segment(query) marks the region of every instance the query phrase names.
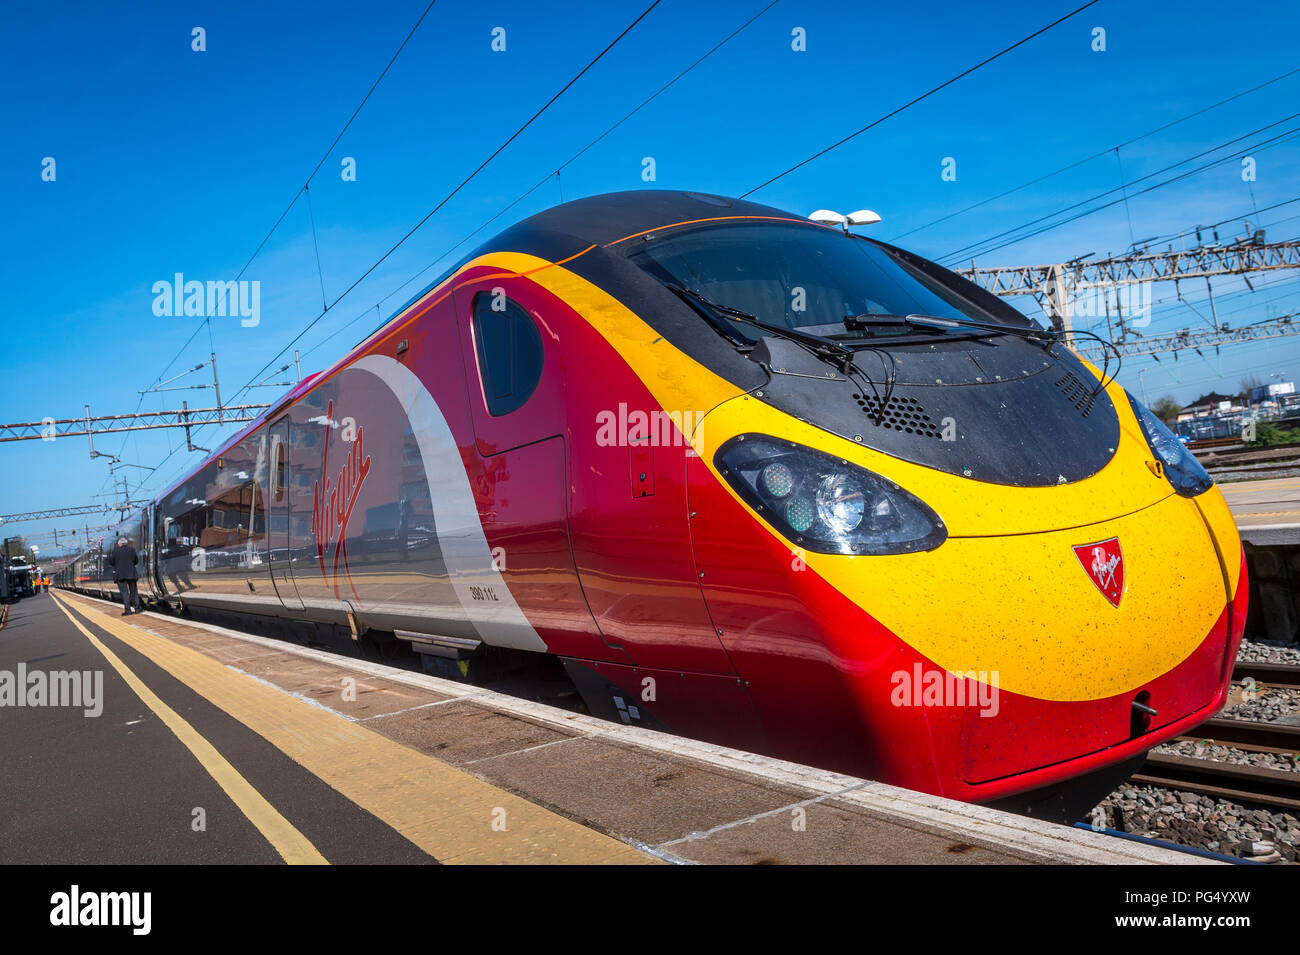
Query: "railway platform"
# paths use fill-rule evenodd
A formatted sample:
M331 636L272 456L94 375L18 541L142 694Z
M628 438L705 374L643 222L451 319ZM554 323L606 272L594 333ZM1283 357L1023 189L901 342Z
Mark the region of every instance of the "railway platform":
M1231 510L1245 547L1251 590L1246 637L1288 642L1300 631L1300 567L1300 477L1283 477L1226 482L1219 486Z
M1219 486L1232 511L1243 540L1257 547L1300 545L1300 478L1289 477L1224 483Z
M8 771L0 776L0 863L522 863L625 864L656 863L1201 864L1202 858L646 730L408 670L153 612L122 618L116 605L62 591L15 604L0 637L0 695L7 672L12 693L0 699L0 746Z

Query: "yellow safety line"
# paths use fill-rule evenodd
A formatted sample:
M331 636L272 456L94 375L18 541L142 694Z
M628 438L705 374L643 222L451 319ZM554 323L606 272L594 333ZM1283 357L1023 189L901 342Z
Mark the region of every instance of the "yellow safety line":
M1242 524L1246 519L1255 518L1285 516L1285 515L1300 514L1300 510L1292 509L1281 511L1260 511L1241 514L1233 514L1238 524Z
M1224 494L1236 494L1259 490L1272 490L1281 485L1300 486L1300 479L1294 478L1276 478L1272 479L1245 480L1222 483L1218 485Z
M148 688L124 662L80 623L64 605L64 599L55 593L60 609L123 678L130 687L188 749L249 820L288 864L329 864L312 843L275 809L206 739Z
M76 609L284 752L290 758L438 860L455 863L653 863L656 859L626 844L534 804L456 768L230 668L209 656L103 615L79 603Z

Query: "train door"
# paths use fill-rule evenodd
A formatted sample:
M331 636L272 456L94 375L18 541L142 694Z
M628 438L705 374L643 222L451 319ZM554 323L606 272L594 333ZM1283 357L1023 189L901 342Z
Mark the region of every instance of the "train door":
M286 414L270 425L267 461L267 493L264 498L267 514L267 561L277 594L286 609L303 609L304 605L295 585L292 565L294 558L291 528L295 516L292 512L293 495L289 486L291 448L289 439L290 419Z
M149 535L151 560L149 564L150 582L155 593L160 600L168 595L162 567L166 544L165 537L163 509L160 505L149 508L149 522L147 526Z
M557 334L546 323L536 287L496 272L486 278L462 280L454 291L476 448L467 461L483 528L497 564L514 597L552 653L624 660L621 650L605 644L586 603L573 558L568 518L565 381Z
M150 597L156 599L161 596L154 587L154 572L155 558L153 532L153 505L148 505L141 512L138 523L134 529L133 536L139 557L139 575L138 588L143 597Z

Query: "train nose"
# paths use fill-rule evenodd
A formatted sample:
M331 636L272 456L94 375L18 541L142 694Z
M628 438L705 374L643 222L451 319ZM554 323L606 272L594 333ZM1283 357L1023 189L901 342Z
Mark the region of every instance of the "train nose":
M1216 489L1193 500L1175 495L1128 515L1069 528L1015 535L951 536L940 547L924 553L816 561L817 572L919 656L923 672L967 677L959 733L943 794L973 800L992 798L1045 782L1043 775L1061 778L1114 762L1186 730L1213 714L1224 702L1231 661L1244 624L1245 588L1243 554L1231 518ZM884 600L879 582L883 580L908 599Z
M873 737L868 770L909 786L968 800L989 800L1122 760L1209 717L1224 701L1229 663L1244 620L1243 554L1232 519L1217 489L1179 485L1168 469L1152 465L1159 453L1130 418L1107 466L1089 478L1051 486L1013 486L962 479L860 447L825 465L826 474L863 468L859 528L881 498L924 506L943 530L942 540L911 533L900 543L871 532L873 546L815 547L791 520L821 532L838 513L817 501L820 524L808 524L809 510L791 512L803 484L729 455L727 446L741 435L769 434L766 410L739 399L711 412L712 431L697 471L712 463L718 483L733 490L755 520L792 548L791 567L781 581L808 609L803 629L828 652L866 727L891 727L886 742ZM911 681L959 689L963 680L975 691L931 701L925 692L895 698L899 679L915 674ZM709 527L700 525L694 538L702 570L740 559L707 546ZM729 651L770 635L766 620L725 631ZM814 447L819 437L811 427L783 422L791 446ZM726 606L717 576L703 580L711 612ZM933 772L918 770L917 746L930 753ZM879 476L889 485L873 497L865 492ZM691 501L707 502L702 476ZM816 586L800 570L814 571ZM812 599L827 590L835 599Z
M964 716L958 757L960 778L973 787L1058 764L1091 760L1100 765L1116 747L1142 750L1212 715L1223 703L1232 660L1245 618L1244 560L1232 525L1224 526L1217 490L1202 504L1175 496L1134 515L1097 524L998 544L1021 569L1012 586L1004 589L1003 628L998 636L995 607L958 610L949 632L963 638L933 640L930 651L967 670L967 652L978 668L997 674L996 707L968 708ZM956 542L976 559L987 543ZM1010 563L992 572L1012 581Z
M952 537L936 551L894 558L891 578L913 598L884 605L870 598L847 565L839 568L838 585L858 594L879 620L931 659L953 672L998 671L1002 690L1060 701L1107 698L1139 687L1186 659L1208 635L1236 591L1240 545L1225 553L1232 579L1220 559L1220 546L1196 503L1173 495L1160 503L1123 517L1063 530L1003 537Z

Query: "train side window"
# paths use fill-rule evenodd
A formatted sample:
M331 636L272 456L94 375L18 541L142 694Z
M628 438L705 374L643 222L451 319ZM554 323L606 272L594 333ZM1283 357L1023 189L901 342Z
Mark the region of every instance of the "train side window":
M277 435L272 438L272 450L273 466L271 480L272 499L278 503L284 499L286 483L286 454L283 440Z
M544 356L542 340L533 318L515 302L484 291L475 297L473 305L473 328L484 394L489 413L495 417L507 414L522 406L535 390L540 379Z
M255 479L249 485L250 508L249 515L249 536L251 540L256 541L264 538L266 531L266 517L261 483Z

